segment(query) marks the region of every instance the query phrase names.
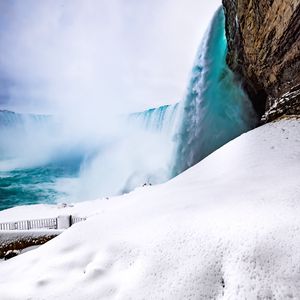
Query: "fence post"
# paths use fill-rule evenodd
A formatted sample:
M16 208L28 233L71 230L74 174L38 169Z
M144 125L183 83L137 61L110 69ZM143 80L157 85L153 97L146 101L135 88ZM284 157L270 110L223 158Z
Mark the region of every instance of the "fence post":
M58 216L57 221L57 228L60 229L66 229L70 227L71 225L71 216L69 215L66 215L62 216Z

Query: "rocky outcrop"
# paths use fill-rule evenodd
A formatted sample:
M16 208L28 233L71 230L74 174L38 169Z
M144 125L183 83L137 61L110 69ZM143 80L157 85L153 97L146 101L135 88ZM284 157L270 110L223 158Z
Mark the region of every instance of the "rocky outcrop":
M283 115L300 114L300 0L223 0L223 4L226 17L226 32L228 43L227 63L232 70L242 78L245 88L249 95L256 110L264 122L271 121Z
M49 241L59 235L62 232L54 229L52 234L48 231L29 231L31 230L25 231L15 231L0 231L0 259L5 258L8 251L18 251L27 248L27 247L41 245Z

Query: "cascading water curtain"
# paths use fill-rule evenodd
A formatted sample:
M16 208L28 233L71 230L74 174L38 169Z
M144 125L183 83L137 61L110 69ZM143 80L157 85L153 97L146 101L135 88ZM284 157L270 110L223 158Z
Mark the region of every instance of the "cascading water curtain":
M256 125L257 121L256 115L246 94L243 90L240 83L228 67L226 63L227 45L225 33L225 19L223 10L221 7L214 16L210 26L199 49L193 69L185 100L181 104L181 120L177 135L177 147L174 155L172 175L175 176L198 162L229 141L243 133L251 129Z

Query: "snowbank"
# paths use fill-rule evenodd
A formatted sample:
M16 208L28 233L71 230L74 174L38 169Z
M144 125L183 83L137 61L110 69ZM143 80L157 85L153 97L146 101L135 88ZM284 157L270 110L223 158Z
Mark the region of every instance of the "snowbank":
M0 274L0 300L29 299L198 299L275 299L300 298L300 120L283 120L256 129L227 144L194 167L167 183L149 188L142 188L122 197L77 204L67 209L69 213L91 217L86 221L75 225L53 240L35 250L1 263ZM30 212L32 218L57 215L58 207L37 206L33 207L12 209L0 213L0 220L14 218L14 213L24 220Z

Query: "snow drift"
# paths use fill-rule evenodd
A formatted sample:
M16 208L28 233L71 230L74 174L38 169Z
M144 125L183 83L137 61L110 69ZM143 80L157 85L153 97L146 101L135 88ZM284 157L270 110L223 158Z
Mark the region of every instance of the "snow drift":
M300 120L282 120L250 131L224 146L193 167L167 183L152 187L140 188L129 194L114 198L76 204L74 207L60 208L52 206L44 206L16 208L0 212L0 219L38 217L68 213L90 216L88 220L74 226L53 240L37 249L0 264L0 300L29 299L223 299L277 299L300 298L300 183Z

